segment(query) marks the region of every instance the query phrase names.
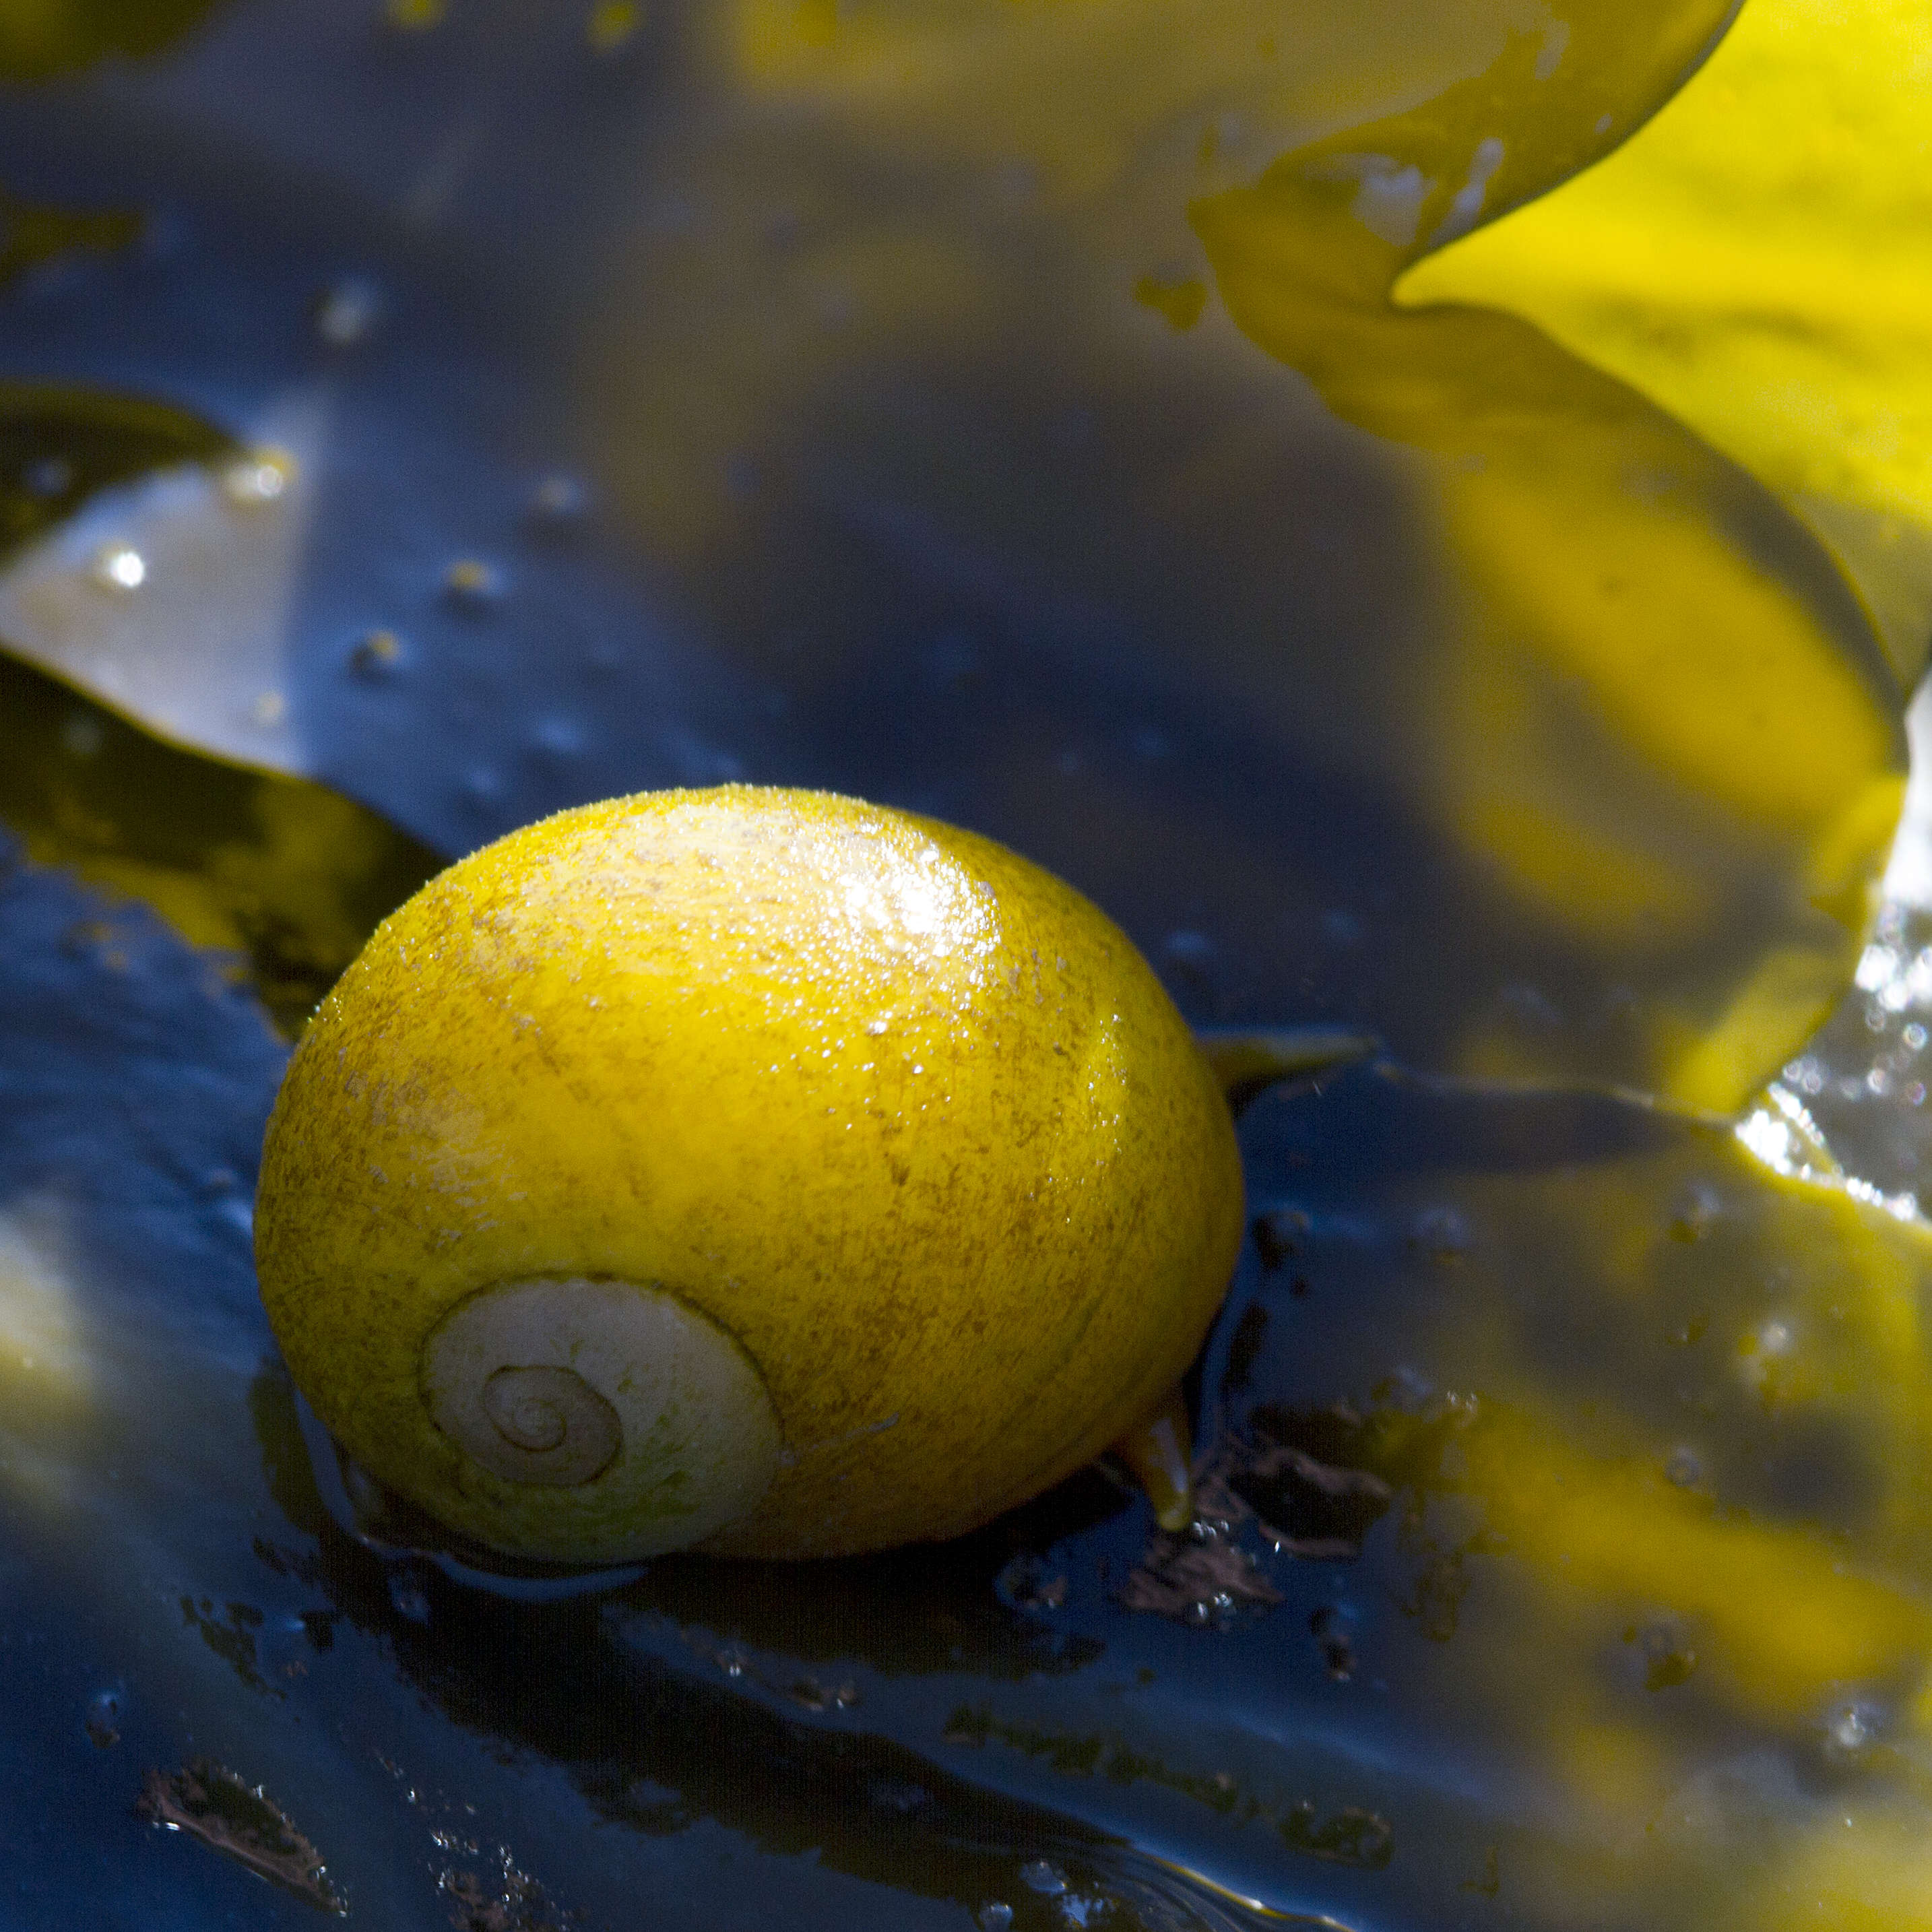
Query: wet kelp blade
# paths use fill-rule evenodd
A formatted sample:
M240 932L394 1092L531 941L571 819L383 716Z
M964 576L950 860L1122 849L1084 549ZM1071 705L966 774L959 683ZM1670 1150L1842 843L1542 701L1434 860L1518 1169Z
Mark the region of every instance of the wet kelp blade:
M1606 960L1647 1011L1670 974L1625 929L1584 943L1478 862L1426 748L1511 711L1444 706L1444 674L1351 684L1347 655L1454 672L1468 608L1531 608L1525 662L1602 668L1601 627L1564 632L1567 599L1505 572L1576 552L1493 538L1518 500L1470 505L1444 477L1483 478L1438 417L1508 425L1576 365L1525 359L1522 337L1383 338L1366 253L1406 199L1500 206L1633 124L1702 43L1630 32L1613 108L1562 90L1584 71L1616 72L1582 17L1531 51L1474 10L1332 22L1336 63L1281 106L1290 40L1218 14L1190 42L1209 78L1136 50L1174 44L1171 16L1115 11L914 20L883 52L875 22L783 11L701 14L620 47L592 45L580 16L454 8L419 34L295 8L218 21L181 62L0 103L0 156L77 206L161 206L140 244L70 250L0 301L0 350L47 382L185 398L240 452L146 471L41 528L16 590L313 492L274 623L202 688L210 728L322 772L453 848L580 793L670 776L812 776L943 809L1061 864L1130 920L1198 1016L1347 1021L1405 1052L1478 1068L1649 1079L1653 1064L1574 997ZM1269 1911L1396 1928L1510 1909L1532 1925L1808 1924L1814 1900L1910 1925L1922 1913L1919 1236L1843 1192L1771 1181L1739 1143L1608 1100L1530 1102L1394 1084L1361 1071L1257 1101L1246 1122L1257 1236L1202 1368L1201 1429L1212 1514L1184 1538L1098 1472L963 1544L784 1573L661 1564L601 1603L500 1600L430 1565L377 1559L321 1508L254 1298L245 1223L262 1120L282 1052L241 984L153 917L65 870L16 866L0 896L0 1554L24 1696L4 1699L8 1814L47 1826L9 1877L38 1919L314 1922L242 1867L142 1825L131 1810L146 1772L208 1762L322 1850L351 1913L374 1923L630 1922L640 1901L790 1924L1252 1926ZM1803 801L1854 791L1858 633L1788 530L1729 473L1692 464L1680 490L1724 511L1765 551L1757 590L1695 518L1682 534L1707 608L1767 617L1782 692L1801 670L1823 735L1793 806L1721 765L1690 873L1763 812L1763 872L1791 878ZM1586 390L1578 530L1628 526L1591 510L1606 451L1687 460L1666 424ZM1660 824L1690 782L1647 689L1621 694ZM1517 178L1494 130L1527 100L1558 103L1573 142ZM1318 400L1283 367L1305 351L1282 289L1332 271ZM1488 72L1440 117L1460 146L1395 148L1402 104ZM516 213L554 167L611 185L538 224ZM1818 860L1817 890L1847 928L1861 838ZM1337 118L1370 128L1392 171L1319 147ZM396 214L375 234L328 212L351 188ZM1471 355L1502 343L1505 375L1468 386ZM1508 434L1473 452L1520 482Z
M32 4L9 8L0 21L0 77L11 82L40 80L110 59L152 56L172 46L214 11L218 0L56 0L56 4Z
M1152 670L1184 657L1191 698L1249 720L1256 752L1301 773L1292 838L1254 802L1216 827L1219 866L1244 842L1304 878L1326 869L1324 832L1367 858L1398 908L1365 921L1395 956L1435 958L1455 992L1423 1023L1415 988L1376 991L1398 1053L1493 1076L1597 1078L1728 1108L1823 1016L1853 956L1900 798L1899 694L1864 617L1822 550L1756 486L1640 400L1501 316L1460 331L1417 326L1387 301L1394 275L1424 249L1563 178L1665 97L1720 24L1711 10L1660 6L1637 28L1626 11L1576 12L1556 35L1509 34L1481 69L1404 116L1349 116L1344 131L1300 144L1214 127L1192 156L1159 148L1119 170L1120 112L1105 91L1040 158L1040 202L994 226L963 184L936 206L968 238L951 262L931 250L934 223L837 218L840 172L891 155L916 100L926 172L951 188L952 169L1016 142L1027 110L965 113L988 90L997 47L955 68L950 39L922 16L820 45L760 10L740 46L746 90L791 111L760 172L738 127L684 158L680 181L694 205L739 206L754 181L812 183L793 256L851 296L858 362L890 368L892 389L845 374L838 346L768 328L699 338L698 314L770 274L742 217L703 243L641 238L637 248L679 298L608 322L614 487L675 552L786 558L785 608L805 626L798 532L835 498L912 577L1000 557L1034 606L1097 614ZM1149 267L1135 291L1172 332L1162 358L1087 263L1186 212L1202 300ZM1294 554L1312 518L1299 482L1341 459L1395 486L1402 510L1330 531L1325 565ZM742 510L660 486L690 472L708 383L760 482ZM1208 288L1249 339L1311 382L1330 421L1370 434L1329 438L1206 326ZM1034 448L985 392L988 362L1024 374L1030 422L1080 398L1079 457ZM1130 906L1141 824L1119 801L1103 838L1084 826L1074 871ZM1008 284L1001 254L1049 226L1067 265ZM1143 833L1166 843L1216 795L1204 772L1171 820ZM1739 680L1778 694L1744 715L1727 699ZM1145 530L1144 565L1124 565L1116 532ZM1093 662L1061 644L1059 664L1079 681ZM802 449L786 447L773 412L800 422ZM951 425L944 466L928 458L936 424ZM1065 807L1028 832L1064 839ZM681 354L638 352L675 330ZM1162 434L1135 419L1159 395Z
M1406 264L1522 189L1511 166L1538 172L1535 123L1503 139L1497 97L1528 87L1542 55L1526 38L1488 74L1409 114L1283 154L1252 185L1197 200L1190 212L1234 317L1256 341L1309 376L1340 416L1430 454L1462 633L1424 673L1444 730L1416 768L1446 832L1526 912L1532 909L1580 951L1622 957L1627 974L1592 1018L1647 1069L1638 1084L1696 1106L1727 1111L1824 1016L1872 908L1873 886L1900 808L1897 688L1862 616L1824 557L1748 477L1714 458L1678 424L1509 317L1471 309L1398 312L1386 292ZM1458 1040L1456 1064L1488 1076L1534 1074L1544 1052L1528 1042L1538 1023L1558 1034L1570 1017L1532 983ZM1730 947L1748 930L1761 950L1742 974Z
M1932 635L1932 400L1925 386L1932 259L1928 251L1921 161L1928 100L1921 12L1902 0L1867 0L1846 9L1808 0L1753 0L1709 63L1633 140L1556 195L1433 256L1402 282L1404 304L1476 303L1522 315L1577 354L1652 397L1778 490L1844 560L1879 622L1904 682L1916 680Z
M1588 162L1665 99L1723 24L1720 4L1578 9L1526 38L1504 8L1198 10L1124 0L1072 14L906 6L867 15L722 2L616 40L483 4L400 26L270 9L223 15L164 63L0 98L0 162L62 206L141 210L142 239L117 251L78 249L0 298L0 354L38 380L185 398L240 454L100 490L0 570L0 638L180 740L332 784L448 853L588 796L738 776L831 785L963 820L1065 873L1129 926L1197 1019L1328 1024L1375 1034L1410 1062L1514 1078L1592 1080L1732 1107L1802 1038L1849 971L1895 807L1902 753L1892 676L1830 560L1772 500L1638 400L1506 318L1421 319L1388 308L1388 280L1420 250Z
M0 658L0 836L11 834L22 855L40 865L67 868L99 895L94 913L77 920L66 942L78 952L115 952L117 924L130 905L154 912L210 958L210 968L250 987L285 1034L292 1036L381 919L438 868L437 857L367 809L314 783L222 764L161 743L104 707L20 663Z
M9 1873L28 1916L110 1918L136 1895L157 1924L307 1922L310 1903L263 1890L242 1863L134 1815L148 1772L269 1796L255 1825L358 1917L399 1924L495 1907L506 1924L626 1921L645 1900L722 1924L782 1910L788 1924L944 1926L1001 1906L1032 1932L1109 1910L1120 1927L1437 1926L1492 1897L1529 1927L1773 1928L1810 1923L1817 1889L1913 1927L1923 1910L1928 1411L1919 1314L1930 1261L1924 1233L1837 1190L1775 1180L1735 1136L1606 1099L1510 1097L1363 1070L1253 1104L1244 1127L1257 1234L1202 1366L1202 1518L1186 1536L1156 1532L1143 1501L1094 1472L970 1540L856 1562L773 1568L676 1559L603 1598L534 1603L460 1584L398 1551L382 1561L327 1516L253 1289L245 1224L250 1165L283 1053L256 1006L140 907L116 910L112 948L67 943L104 902L67 874L17 864L1 887L0 1565L22 1694L7 1700L9 1810L41 1825Z

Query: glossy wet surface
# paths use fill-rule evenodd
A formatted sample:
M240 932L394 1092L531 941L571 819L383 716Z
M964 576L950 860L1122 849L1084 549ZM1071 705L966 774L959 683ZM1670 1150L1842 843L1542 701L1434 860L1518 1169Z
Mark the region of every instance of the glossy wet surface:
M1500 317L1384 316L1386 280L1433 237L1555 180L1667 93L1722 10L1653 7L1654 38L1497 12L1220 16L791 10L311 9L263 3L207 13L182 40L110 11L120 46L10 47L0 113L0 179L21 202L0 310L1 637L196 753L161 743L18 662L0 674L0 1921L171 1928L301 1924L336 1904L374 1926L1256 1927L1278 1919L1370 1928L1905 1925L1924 1913L1932 1569L1917 1183L1924 938L1898 914L1822 1044L1804 1035L1860 958L1864 887L1896 803L1898 688L1873 632L1810 537L1657 412ZM800 1568L669 1560L600 1595L493 1594L359 1520L274 1354L249 1262L254 1166L290 1031L379 916L446 854L561 803L633 785L736 776L830 784L958 818L1063 871L1132 930L1192 1019L1362 1025L1392 1052L1244 1117L1252 1234L1197 1376L1202 1518L1179 1538L1101 1468L958 1544ZM1440 1076L1583 1076L1729 1108L1784 1068L1749 1133L1599 1092L1499 1090ZM1884 1202L1773 1173L1811 1165L1804 1103ZM1761 702L1709 734L1679 727L1748 670ZM1630 636L1678 640L1629 670Z

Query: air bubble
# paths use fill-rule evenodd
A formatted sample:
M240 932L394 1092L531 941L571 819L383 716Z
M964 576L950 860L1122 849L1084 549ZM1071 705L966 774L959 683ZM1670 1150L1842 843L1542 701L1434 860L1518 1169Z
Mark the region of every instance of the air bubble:
M1032 1891L1043 1896L1058 1897L1067 1891L1067 1881L1063 1872L1046 1859L1036 1859L1022 1866L1018 1874L1022 1882Z
M1702 1480L1702 1464L1696 1453L1688 1448L1680 1448L1672 1451L1665 1462L1664 1472L1667 1481L1678 1487L1693 1487Z

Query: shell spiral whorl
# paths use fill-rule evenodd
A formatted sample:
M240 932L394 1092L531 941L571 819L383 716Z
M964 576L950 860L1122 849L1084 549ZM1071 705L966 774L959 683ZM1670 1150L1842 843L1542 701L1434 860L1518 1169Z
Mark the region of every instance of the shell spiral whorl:
M622 1426L615 1409L573 1370L559 1366L504 1366L492 1372L482 1384L478 1406L494 1432L494 1440L459 1417L438 1420L478 1461L511 1480L572 1487L596 1478L614 1460L622 1447Z
M618 1560L687 1546L740 1516L760 1500L777 1468L783 1444L770 1399L757 1368L726 1330L662 1286L580 1276L502 1282L472 1294L448 1312L424 1339L419 1366L423 1399L434 1425L463 1455L465 1489L480 1497L491 1478L529 1498L534 1490L554 1498L543 1520L554 1544L530 1552L568 1558L586 1538ZM615 1516L627 1526L614 1542L604 1520Z

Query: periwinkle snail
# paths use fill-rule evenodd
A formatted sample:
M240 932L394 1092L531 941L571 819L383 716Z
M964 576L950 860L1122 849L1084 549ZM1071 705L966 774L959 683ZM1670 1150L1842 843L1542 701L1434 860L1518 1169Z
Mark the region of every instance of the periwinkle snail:
M262 1294L291 1371L324 1423L366 1468L456 1532L514 1556L596 1565L686 1548L776 1558L836 1555L961 1534L1040 1492L1161 1411L1222 1299L1244 1225L1241 1172L1228 1106L1209 1061L1132 944L1086 899L1000 845L940 824L827 794L738 787L644 794L572 810L509 836L442 872L386 921L322 1005L294 1055L268 1132L256 1224Z

